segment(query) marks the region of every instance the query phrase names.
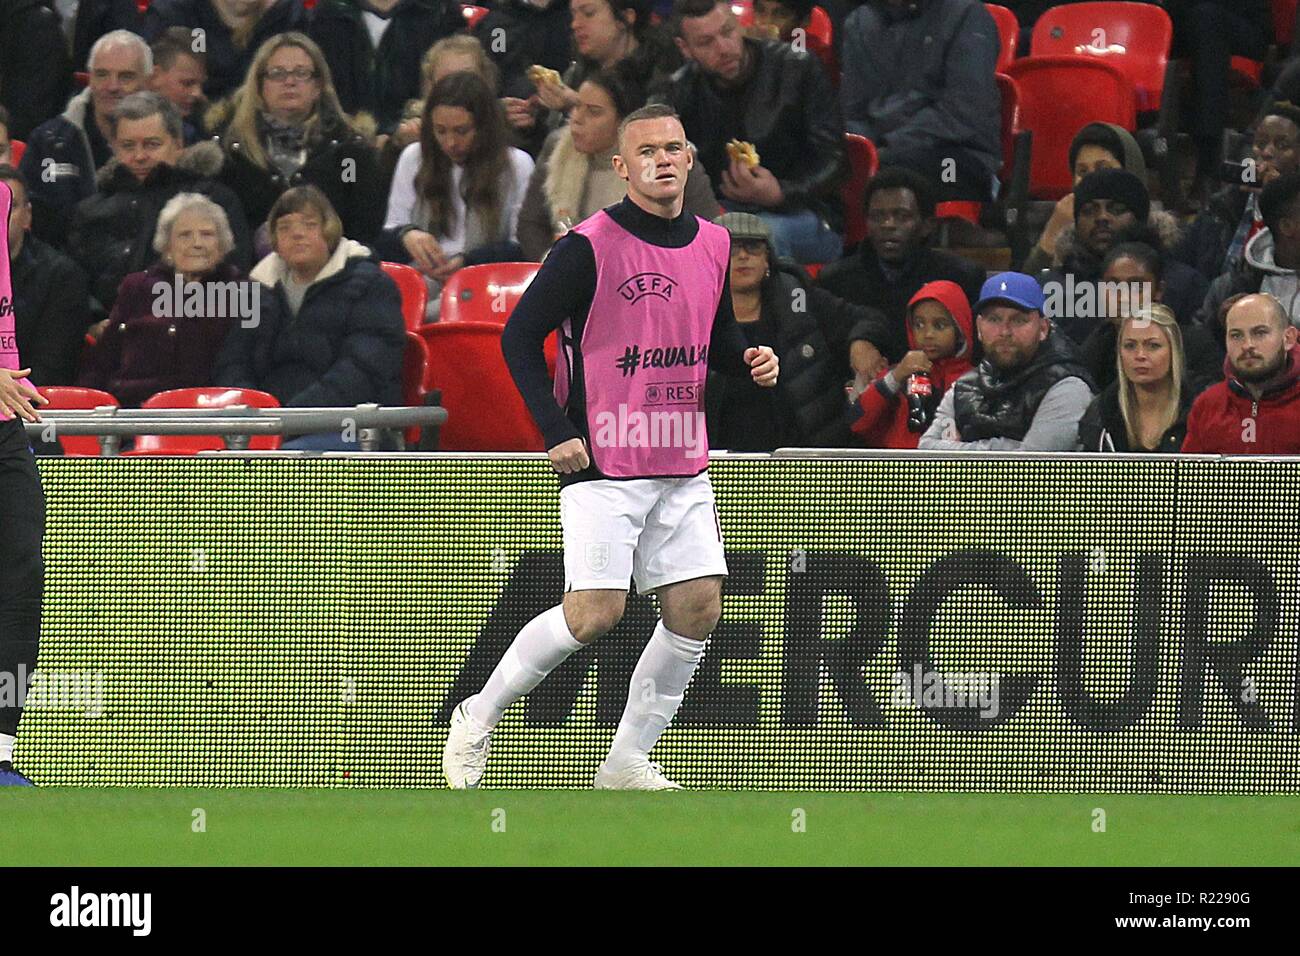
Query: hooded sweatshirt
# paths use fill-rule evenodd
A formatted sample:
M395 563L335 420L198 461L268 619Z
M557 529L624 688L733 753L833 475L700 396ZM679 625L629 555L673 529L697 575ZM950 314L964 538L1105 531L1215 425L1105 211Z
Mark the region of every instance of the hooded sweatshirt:
M1282 304L1295 325L1300 315L1300 278L1295 270L1283 268L1276 264L1274 239L1268 230L1261 230L1246 244L1245 261L1262 275L1258 292L1271 294Z
M1242 383L1228 360L1224 362L1225 379L1205 391L1193 403L1187 419L1187 433L1182 448L1183 453L1247 455L1300 455L1300 344L1288 351L1283 367L1262 386L1258 398Z
M849 412L850 428L867 446L900 449L917 447L921 434L908 429L909 407L902 387L896 383L891 370L887 370L851 404ZM908 314L922 300L935 300L942 304L957 325L957 345L953 355L935 361L929 373L933 390L927 402L927 418L932 418L939 401L954 382L972 368L973 319L969 301L960 286L951 281L941 280L923 285L908 302ZM906 321L906 329L909 349L918 349L911 321Z
M1300 327L1300 302L1297 272L1277 265L1275 240L1266 226L1248 242L1242 262L1236 268L1231 268L1213 281L1194 320L1207 330L1219 355L1225 354L1225 331L1221 315L1223 304L1236 294L1266 292L1276 297L1288 314L1293 325Z

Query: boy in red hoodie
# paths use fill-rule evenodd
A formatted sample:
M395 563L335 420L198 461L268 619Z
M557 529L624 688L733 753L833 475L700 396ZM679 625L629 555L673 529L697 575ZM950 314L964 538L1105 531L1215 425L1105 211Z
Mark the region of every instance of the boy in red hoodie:
M923 285L909 301L906 327L910 350L897 365L866 386L859 382L850 387L850 428L869 448L915 449L943 395L957 379L972 369L973 322L970 304L962 288L952 281L942 280ZM915 372L929 376L931 392L920 395L923 415L917 430L909 426L908 381Z

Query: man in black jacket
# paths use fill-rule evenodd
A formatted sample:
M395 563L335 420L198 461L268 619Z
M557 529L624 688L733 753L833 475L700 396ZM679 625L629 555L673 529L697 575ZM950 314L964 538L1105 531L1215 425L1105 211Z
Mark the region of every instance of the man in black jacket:
M9 136L24 141L37 125L59 112L66 98L71 71L59 15L48 0L0 0L0 103L10 112Z
M1000 98L994 75L999 46L997 25L979 0L870 0L847 18L840 94L848 131L869 137L878 149L882 165L902 165L922 173L935 187L938 200L988 201L1001 160Z
M875 323L861 322L851 332L850 358L854 370L874 380L886 358L890 364L899 361L909 349L906 327L908 301L923 285L935 280L949 280L958 283L972 302L977 298L986 273L978 264L928 247L927 242L932 232L935 203L928 181L908 169L888 168L880 170L867 186L865 200L868 223L867 241L862 243L856 256L833 263L820 272L818 285L848 301L874 309L879 317Z
M105 310L111 309L123 277L151 266L158 256L152 245L159 215L166 203L181 191L206 194L224 210L236 244L229 260L245 271L252 265L252 239L240 200L232 190L214 179L224 161L220 148L208 140L183 150L181 117L172 103L157 93L141 92L123 100L113 112L110 131L115 157L98 175L98 192L79 203L72 218L67 249L92 278L92 293Z
M724 0L679 0L674 7L677 46L688 63L675 73L666 92L654 98L673 104L726 210L757 213L771 227L776 254L806 263L830 262L842 254L838 192L844 170L843 126L834 92L818 60L781 42L744 38L730 5ZM752 167L728 155L727 143L733 139L753 144L760 162Z
M406 101L420 98L421 58L434 43L465 28L465 21L458 4L448 0L326 0L315 7L307 33L320 47L330 65L334 88L346 113L365 111L375 116L379 133L391 133L400 120ZM373 40L372 24L381 25L379 40Z
M112 158L109 136L109 117L123 98L144 88L152 69L152 52L138 35L119 29L101 37L92 47L88 63L90 86L71 97L63 113L40 124L27 139L27 148L19 167L29 185L34 217L33 229L42 240L59 248L63 245L71 212L77 203L95 192L95 172Z
M70 385L75 382L83 338L89 324L88 285L86 275L71 259L27 233L31 223L31 208L25 182L12 166L0 165L0 180L9 186L13 199L8 225L8 237L17 345L31 371L30 380L37 386Z

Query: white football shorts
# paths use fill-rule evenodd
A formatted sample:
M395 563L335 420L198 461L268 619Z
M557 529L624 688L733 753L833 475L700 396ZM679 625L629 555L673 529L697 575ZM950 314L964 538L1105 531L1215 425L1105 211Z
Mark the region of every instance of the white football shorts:
M703 576L728 575L719 518L708 472L687 478L605 479L586 481L563 487L560 492L566 591L601 589L626 590L633 579L639 594L647 594L662 586Z

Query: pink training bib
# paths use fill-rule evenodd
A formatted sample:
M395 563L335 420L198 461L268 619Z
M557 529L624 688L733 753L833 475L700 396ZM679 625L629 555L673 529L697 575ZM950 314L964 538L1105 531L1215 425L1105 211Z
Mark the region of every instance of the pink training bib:
M704 396L709 344L730 255L730 236L724 228L697 218L699 229L694 241L682 248L665 248L641 241L602 210L574 228L592 243L596 267L596 288L581 343L588 429L594 463L604 475L615 478L690 476L702 472L708 465L708 441L704 423ZM569 393L567 375L556 374L555 396L564 407ZM569 321L563 331L572 335Z
M8 183L0 181L0 369L18 370L23 367L20 362L17 348L8 237L8 223L14 197ZM0 420L12 420L13 416L0 411ZM31 387L30 381L22 378L22 384Z

